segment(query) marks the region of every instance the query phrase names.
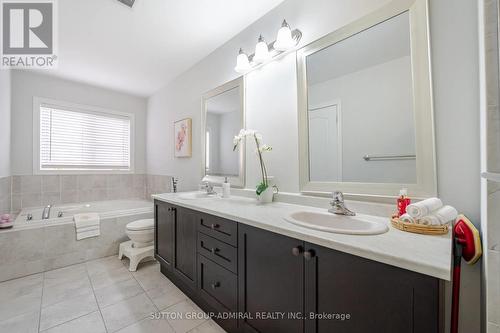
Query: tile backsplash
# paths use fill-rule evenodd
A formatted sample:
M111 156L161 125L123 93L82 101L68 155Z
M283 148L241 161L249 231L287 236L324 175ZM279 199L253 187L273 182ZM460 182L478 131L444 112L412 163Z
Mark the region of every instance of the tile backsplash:
M152 193L162 193L170 191L171 177L167 176L139 174L112 174L106 175L45 175L41 176L31 175L0 178L0 212L9 211L17 212L26 207L33 207L51 204L60 204L92 201L126 199L150 199Z
M3 177L1 178L0 179L0 214L8 213L10 211L11 205L11 177Z

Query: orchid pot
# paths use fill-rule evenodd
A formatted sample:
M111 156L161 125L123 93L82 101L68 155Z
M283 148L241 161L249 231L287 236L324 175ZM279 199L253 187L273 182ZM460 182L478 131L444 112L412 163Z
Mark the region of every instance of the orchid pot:
M268 145L262 143L262 135L254 130L249 130L241 129L238 135L234 137L233 144L234 144L233 151L236 149L244 138L249 137L255 142L256 148L256 153L260 166L262 179L260 183L256 187L256 193L258 201L262 203L269 203L273 201L274 194L277 189L276 185L272 184L273 177L268 176L266 167L263 156L263 153L272 151L272 147Z

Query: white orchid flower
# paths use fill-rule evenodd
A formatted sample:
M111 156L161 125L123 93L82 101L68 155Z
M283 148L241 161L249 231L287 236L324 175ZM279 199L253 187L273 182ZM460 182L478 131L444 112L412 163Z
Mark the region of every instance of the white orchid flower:
M268 151L266 152L272 151L272 147L266 144L262 145L260 148L260 152L264 152Z

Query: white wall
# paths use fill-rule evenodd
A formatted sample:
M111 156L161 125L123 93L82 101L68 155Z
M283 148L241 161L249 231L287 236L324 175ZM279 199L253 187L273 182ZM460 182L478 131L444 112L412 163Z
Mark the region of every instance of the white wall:
M327 81L318 83L308 87L308 100L310 108L329 105L336 100L340 100L340 112L342 116L342 180L346 182L391 183L401 183L412 184L416 183L416 165L415 160L371 161L365 161L362 157L367 154L371 155L384 154L390 155L399 154L415 154L415 140L411 70L411 57L402 57ZM333 141L338 142L336 136Z
M0 70L0 178L12 175L11 174L11 110L11 70Z
M37 96L92 106L96 106L135 114L136 127L135 140L135 173L145 173L145 136L147 104L146 99L133 96L97 87L30 72L17 70L12 72L12 173L16 175L28 175L33 174L33 139L32 135L33 121L33 97Z
M180 190L195 188L201 178L200 131L200 115L201 97L203 93L238 76L233 69L239 46L251 51L260 32L270 40L275 36L283 16L294 27L299 27L304 33L302 46L370 12L388 2L384 0L309 0L287 0L250 26L151 97L148 102L147 159L148 173L180 176ZM440 0L430 1L431 56L432 60L436 130L438 192L441 198L467 215L474 223L479 224L480 207L479 154L478 44L477 21L477 2L468 0ZM269 173L277 177L277 183L282 191L295 193L299 191L296 74L295 55L293 53L246 76L247 127L261 131L266 142L275 148L267 157ZM464 267L462 275L461 332L480 332L479 264L472 268ZM189 159L174 159L172 126L174 121L186 117L193 117L193 157ZM259 176L252 148L247 150L247 187L254 187Z

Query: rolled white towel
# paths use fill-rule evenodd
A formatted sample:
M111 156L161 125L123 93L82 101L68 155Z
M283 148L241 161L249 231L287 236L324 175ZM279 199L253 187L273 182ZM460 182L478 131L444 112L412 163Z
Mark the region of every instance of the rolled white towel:
M458 211L453 207L448 205L441 208L432 214L439 218L441 224L444 224L455 221L458 215Z
M414 223L416 222L415 219L408 214L404 214L399 217L401 221L409 223Z
M441 223L439 217L435 215L431 214L423 217L418 220L417 220L419 224L428 225L433 225L437 226L442 224Z
M442 207L443 205L442 201L438 198L431 198L412 204L407 207L407 213L415 219L420 219L425 216L431 214L431 212L435 211Z
M425 216L419 219L419 223L426 225L443 225L453 221L457 218L458 214L457 210L451 206L444 206L428 215Z

